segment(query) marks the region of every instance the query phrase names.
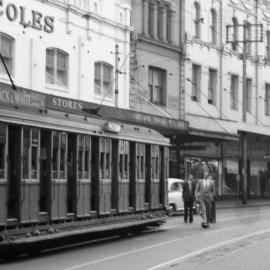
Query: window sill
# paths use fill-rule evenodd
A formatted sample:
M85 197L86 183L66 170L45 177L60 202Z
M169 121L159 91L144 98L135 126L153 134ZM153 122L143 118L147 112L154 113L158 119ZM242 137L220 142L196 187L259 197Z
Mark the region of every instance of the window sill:
M46 84L45 88L51 91L55 91L60 92L68 93L69 91L67 87L62 87L57 85L51 84Z

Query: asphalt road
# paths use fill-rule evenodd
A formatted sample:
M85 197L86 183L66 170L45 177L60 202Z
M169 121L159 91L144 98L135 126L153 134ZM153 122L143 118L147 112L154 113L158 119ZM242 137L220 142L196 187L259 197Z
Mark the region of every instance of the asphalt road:
M95 242L85 244L82 246L74 246L61 250L55 250L38 255L40 256L22 258L12 262L0 262L0 270L20 270L24 269L33 270L88 270L92 269L97 270L117 269L130 270L152 270L159 269L210 270L215 269L260 270L270 270L270 207L264 207L242 208L222 210L218 210L217 215L217 223L212 225L210 229L202 229L200 226L200 217L196 216L193 224L184 224L182 216L176 216L169 219L166 225L138 235L121 238L117 237Z

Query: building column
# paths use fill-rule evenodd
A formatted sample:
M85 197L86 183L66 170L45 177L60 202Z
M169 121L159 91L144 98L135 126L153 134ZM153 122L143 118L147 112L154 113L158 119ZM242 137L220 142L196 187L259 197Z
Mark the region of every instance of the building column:
M152 20L153 24L152 28L153 30L153 38L157 39L158 37L158 22L159 24L158 19L158 6L156 2L153 2L152 6L151 4L151 8L154 10L152 12L153 16Z
M142 23L143 27L143 34L144 36L148 36L149 34L149 1L147 0L143 0L143 25Z
M161 10L161 16L162 20L161 27L161 32L162 34L161 39L165 42L167 42L167 16L166 7L162 7Z

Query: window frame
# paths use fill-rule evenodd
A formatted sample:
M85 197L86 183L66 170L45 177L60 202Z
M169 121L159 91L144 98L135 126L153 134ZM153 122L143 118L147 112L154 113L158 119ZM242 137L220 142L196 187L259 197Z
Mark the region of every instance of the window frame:
M252 113L252 80L251 78L247 78L246 81L246 111L250 113Z
M267 30L266 33L266 51L265 56L267 61L270 61L270 30Z
M238 110L238 101L239 83L239 76L235 74L231 74L231 78L230 93L230 106L231 110L239 111ZM235 86L237 87L234 87Z
M57 86L59 87L68 88L69 82L69 54L66 52L58 48L48 47L50 48L46 48L46 52L45 71L45 78L46 84L51 85ZM64 54L65 58L66 67L65 71L66 81L63 83L59 83L58 76L58 70L59 72L58 65L58 53ZM50 66L48 66L47 55L49 51L52 51L53 53L53 63L52 67ZM52 75L46 70L49 68L53 69L53 74L52 81L54 82L49 82L48 83L47 78L48 74L50 76Z
M208 89L208 103L214 105L216 105L216 101L217 87L217 70L212 68L209 68L209 72Z
M194 10L195 14L194 19L194 37L200 39L201 39L201 7L199 3L198 2L194 2Z
M270 83L265 83L265 100L264 98L265 102L265 114L266 116L270 116Z
M236 52L238 51L238 44L237 40L239 35L238 28L238 19L235 17L232 18L233 28L233 41L231 45L231 49Z
M148 88L150 100L153 104L161 105L166 106L166 102L167 88L166 89L167 83L167 71L163 69L157 67L151 66L149 66L148 71ZM156 84L155 83L154 76L155 77L162 83L160 85ZM160 96L158 100L155 99L156 96ZM159 88L159 92L158 94L158 90Z
M114 67L110 63L103 61L96 61L94 64L94 96L97 97L101 97L105 99L108 99L113 100L114 96ZM111 92L106 91L104 85L104 68L106 68L106 67L110 69L110 87L108 88L110 91ZM99 78L100 82L100 86L99 87L100 93L97 93L96 88L98 84L96 83L97 79L96 77L97 73L96 72L97 66L99 66L100 77Z
M200 102L200 97L201 79L201 65L194 63L192 63L192 79L191 84L192 82L191 100L193 101Z
M210 25L211 33L211 43L215 45L217 44L217 13L215 9L213 7L210 12L211 12L211 27Z
M14 67L15 57L15 39L11 36L3 32L0 32L0 51L7 67L11 76L13 77L14 75L15 65ZM5 58L9 58L8 57L4 56L2 52L2 38L4 37L10 40L11 42L11 60L11 66L9 70L9 68ZM6 72L1 60L1 65L3 69L3 71L2 73L0 68L0 74L5 75L7 75Z

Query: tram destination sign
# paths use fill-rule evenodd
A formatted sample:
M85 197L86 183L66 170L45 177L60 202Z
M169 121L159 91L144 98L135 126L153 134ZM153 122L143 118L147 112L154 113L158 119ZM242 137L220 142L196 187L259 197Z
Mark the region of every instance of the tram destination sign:
M12 91L5 89L0 89L0 104L5 105L12 106L36 108L41 109L45 109L45 96L40 94L29 93L25 93L20 91Z

